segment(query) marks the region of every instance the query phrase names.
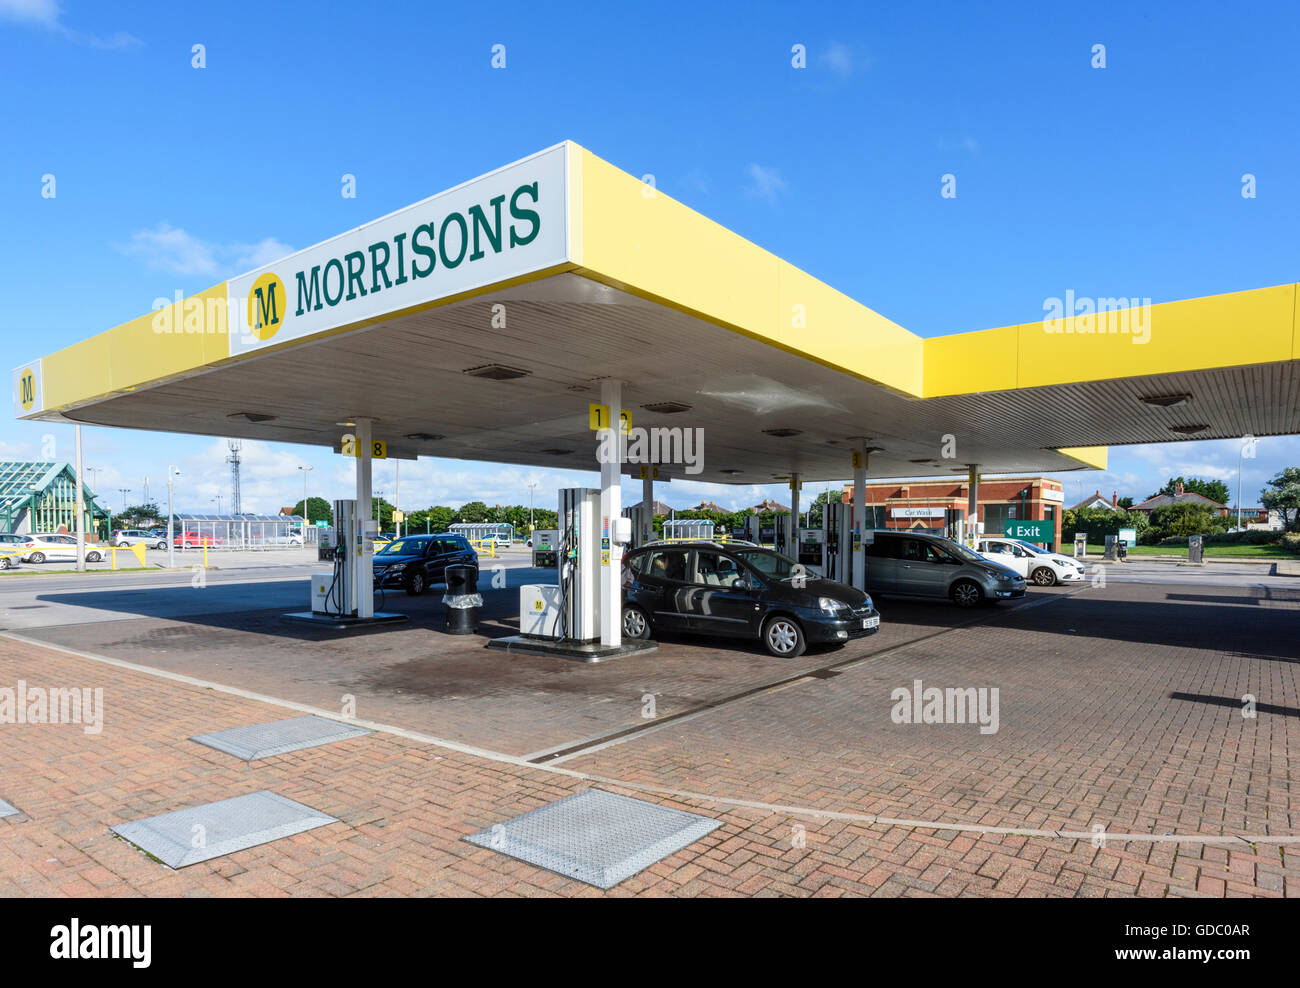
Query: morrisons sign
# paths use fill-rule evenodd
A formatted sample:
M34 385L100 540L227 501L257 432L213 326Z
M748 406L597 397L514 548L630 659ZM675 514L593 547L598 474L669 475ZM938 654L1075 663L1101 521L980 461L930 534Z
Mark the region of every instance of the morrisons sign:
M229 282L228 307L231 355L357 322L539 270L567 260L566 146L556 147Z

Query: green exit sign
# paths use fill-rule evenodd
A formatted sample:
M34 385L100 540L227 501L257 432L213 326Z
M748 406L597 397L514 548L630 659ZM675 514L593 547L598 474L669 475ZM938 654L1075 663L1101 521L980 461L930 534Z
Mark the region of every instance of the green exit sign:
M1035 543L1051 544L1054 540L1055 528L1054 521L1048 520L1037 521L1008 519L1005 523L1005 537Z

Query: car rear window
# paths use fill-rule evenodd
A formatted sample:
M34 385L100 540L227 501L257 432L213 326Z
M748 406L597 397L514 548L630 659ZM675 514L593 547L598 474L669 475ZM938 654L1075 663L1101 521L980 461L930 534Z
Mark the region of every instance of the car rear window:
M650 554L649 563L645 570L646 575L662 579L682 582L686 582L686 552L682 550L660 550Z

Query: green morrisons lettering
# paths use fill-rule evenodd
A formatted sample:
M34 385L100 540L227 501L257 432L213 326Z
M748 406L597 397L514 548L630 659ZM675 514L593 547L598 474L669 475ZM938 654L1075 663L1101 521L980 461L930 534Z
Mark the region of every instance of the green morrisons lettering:
M259 329L265 326L279 323L276 283L272 282L267 288L265 294L261 287L255 288L254 293L257 300L255 312L257 319L256 325L252 328Z
M300 271L296 274L298 305L295 315L302 316L306 310L320 310L322 306L319 281L320 267L316 266L311 269L310 278L310 285L308 286L304 277L304 272Z
M464 211L451 211L439 218L428 218L414 227L368 245L365 250L352 251L295 273L298 316L406 284L409 280L430 277L440 263L447 270L532 243L540 234L542 219L536 207L540 194L538 181L518 186L509 197L509 221L502 215L507 196L497 195L485 204L474 204ZM260 303L274 307L277 303L273 297Z

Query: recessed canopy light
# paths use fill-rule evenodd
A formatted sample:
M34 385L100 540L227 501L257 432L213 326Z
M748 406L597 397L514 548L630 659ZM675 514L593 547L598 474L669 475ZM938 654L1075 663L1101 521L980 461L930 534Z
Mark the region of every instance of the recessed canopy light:
M641 406L644 410L662 414L673 414L683 412L690 410L692 406L680 402L672 401L665 401L645 404Z
M1187 425L1170 426L1170 431L1174 432L1181 435L1193 435L1205 431L1210 427L1206 424L1191 424Z
M415 433L405 434L405 438L415 441L434 441L444 439L445 435L437 434L417 432Z
M557 448L544 448L539 450L539 452L548 455L558 456L571 454L573 450Z
M277 416L263 413L247 412L238 412L227 415L228 420L242 421L252 423L258 423L276 420Z
M489 364L463 370L467 375L478 378L501 381L521 378L529 375L530 371L499 364Z
M1144 403L1156 407L1175 407L1180 406L1190 401L1192 396L1187 393L1177 393L1175 394L1144 396L1139 399Z
M723 469L718 472L723 474L730 475L736 475L742 473L743 471L736 469Z
M762 430L765 435L780 438L784 438L793 437L801 434L802 430L790 428L775 428Z

